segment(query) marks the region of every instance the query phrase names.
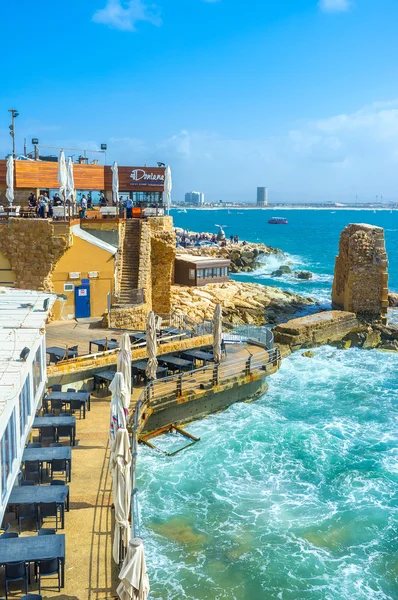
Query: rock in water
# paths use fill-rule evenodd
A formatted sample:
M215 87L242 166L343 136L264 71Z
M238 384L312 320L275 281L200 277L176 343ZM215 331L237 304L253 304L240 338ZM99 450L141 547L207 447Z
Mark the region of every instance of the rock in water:
M389 306L394 308L398 308L398 293L390 293L388 297L389 301Z
M278 277L280 277L286 274L291 274L292 272L291 268L290 267L286 265L283 265L278 268L278 269L273 272L272 272L271 276Z
M302 356L305 357L311 358L315 357L315 356L314 352L313 352L309 350L310 351L306 351L302 353Z
M306 280L312 279L313 275L311 272L307 271L296 271L295 273L295 277L299 279Z

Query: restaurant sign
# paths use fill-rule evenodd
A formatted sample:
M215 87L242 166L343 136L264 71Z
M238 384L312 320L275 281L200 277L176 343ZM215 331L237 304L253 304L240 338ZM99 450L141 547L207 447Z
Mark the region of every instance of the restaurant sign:
M130 177L131 180L130 183L131 186L160 186L164 185L165 175L163 174L157 173L151 170L147 170L143 168L136 168L131 172Z

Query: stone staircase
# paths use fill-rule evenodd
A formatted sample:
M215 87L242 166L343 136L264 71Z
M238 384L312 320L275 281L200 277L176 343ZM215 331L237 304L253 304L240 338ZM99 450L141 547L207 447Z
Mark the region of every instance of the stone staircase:
M141 224L139 219L127 219L125 225L125 232L121 255L121 262L119 286L118 304L125 305L140 304L140 291L138 291L140 250L141 228Z

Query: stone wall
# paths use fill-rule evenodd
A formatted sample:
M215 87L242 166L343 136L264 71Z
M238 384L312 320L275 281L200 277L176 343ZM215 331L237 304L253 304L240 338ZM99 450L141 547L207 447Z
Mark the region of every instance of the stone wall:
M176 253L176 240L173 225L172 217L157 217L148 219L151 231L151 267L152 289L152 310L158 313L170 313L172 309L172 285L174 281L174 265Z
M73 237L67 224L58 225L47 219L27 219L13 218L0 223L0 250L9 261L15 276L15 286L22 289L30 289L42 291L53 291L52 274L57 262L66 251L73 244Z
M145 329L146 325L146 320L149 309L148 305L145 302L145 304L134 306L121 307L117 306L112 306L109 317L106 313L103 319L103 327L107 328L108 327L114 329Z
M21 189L23 190L14 189L14 200L13 205L18 206L28 206L28 199L32 191L38 198L40 190L36 188L32 188L30 189ZM9 202L5 194L7 188L2 188L4 189L0 189L0 204L4 204L5 206L9 206Z
M139 259L138 288L144 290L145 298L145 302L148 306L148 310L151 310L152 302L152 278L151 255L151 230L150 226L147 222L141 221L140 236Z
M341 233L339 248L339 253L336 260L332 296L333 307L348 311L353 312L359 317L369 321L385 321L388 305L388 276L387 271L388 263L384 238L384 229L366 224L350 224Z

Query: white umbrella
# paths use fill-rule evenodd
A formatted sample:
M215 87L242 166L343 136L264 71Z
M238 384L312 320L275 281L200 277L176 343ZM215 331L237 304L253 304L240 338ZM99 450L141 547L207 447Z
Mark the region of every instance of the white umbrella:
M127 553L118 577L121 581L117 589L117 594L121 600L147 600L150 589L146 566L145 556L143 543L140 538L132 538L129 543Z
M67 169L66 194L66 198L70 200L74 199L73 198L74 192L74 180L73 165L72 158L68 156Z
M114 205L117 205L119 200L119 186L118 167L117 162L114 162L111 168L112 172L112 189L113 199Z
M221 348L222 338L222 308L220 303L217 303L214 313L213 328L213 354L215 363L220 363L222 356Z
M115 531L113 545L113 557L117 565L121 559L120 555L121 543L127 550L131 535L131 530L128 518L129 518L131 503L131 448L127 429L119 429L117 432L111 456L110 468L112 475L112 485L113 499L115 510Z
M146 330L146 344L148 357L148 361L146 369L146 375L148 379L152 380L156 379L156 373L158 365L157 357L157 341L155 317L154 312L150 311L148 314Z
M60 196L64 201L64 216L66 220L66 197L67 175L67 170L64 152L62 149L59 156L58 167L58 172L59 192Z
M169 209L171 201L172 181L171 171L170 166L167 166L166 169L165 173L164 188L164 204L166 205L167 209Z
M7 169L6 176L6 180L7 188L5 194L9 202L10 206L12 205L14 198L14 160L12 155L10 155L7 160L6 165Z
M126 403L127 390L125 385L123 373L117 371L109 387L112 395L111 399L110 414L110 432L111 446L112 446L119 428L126 428L126 419L124 410L124 406Z
M132 361L131 350L131 345L130 338L128 333L124 333L121 337L120 344L120 348L118 353L117 364L117 371L123 373L125 385L127 389L127 394L125 399L127 403L123 406L127 410L129 409L132 389L131 382L131 365Z

